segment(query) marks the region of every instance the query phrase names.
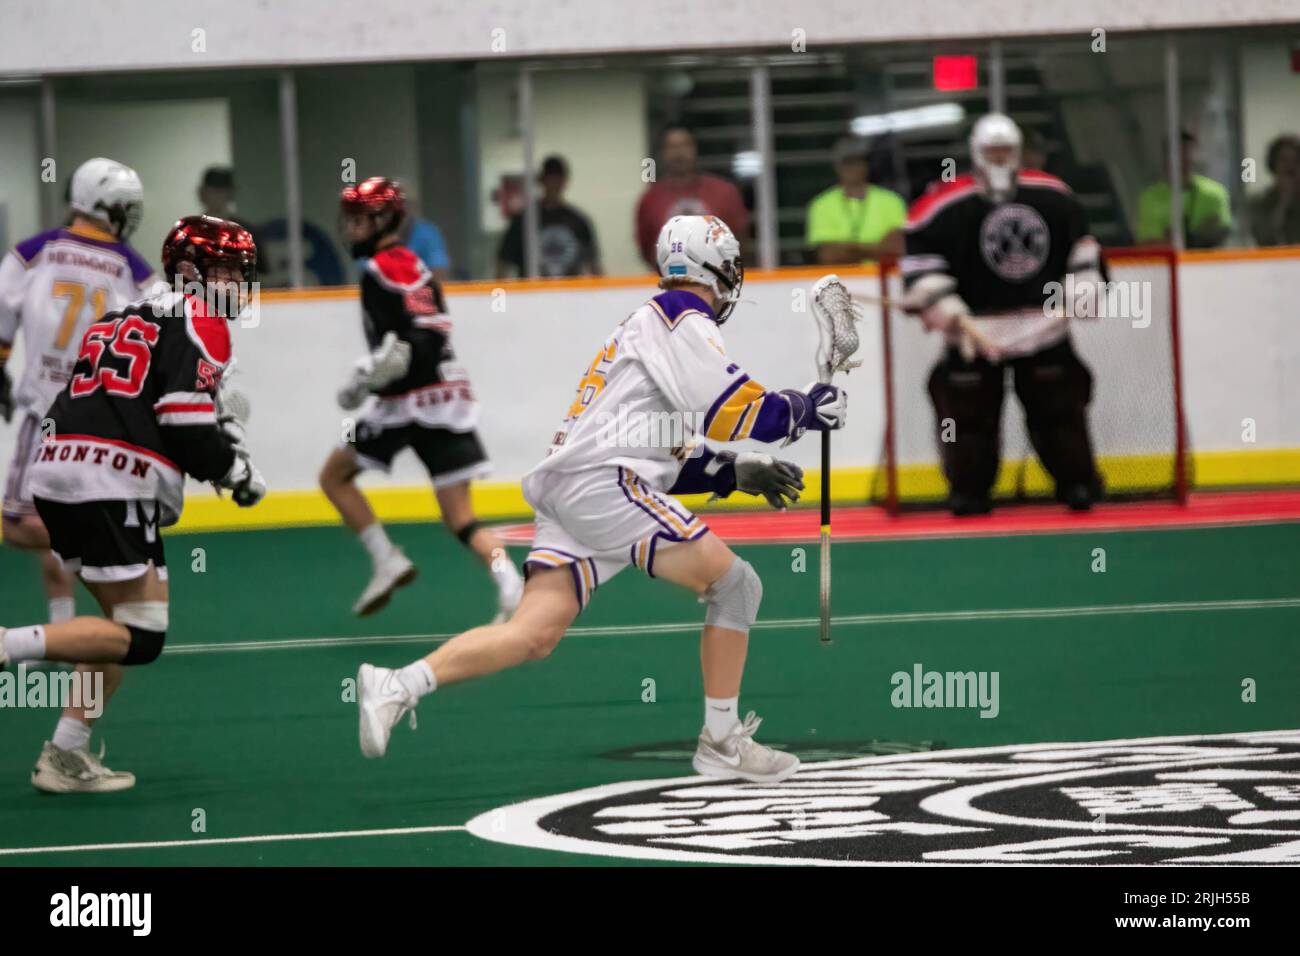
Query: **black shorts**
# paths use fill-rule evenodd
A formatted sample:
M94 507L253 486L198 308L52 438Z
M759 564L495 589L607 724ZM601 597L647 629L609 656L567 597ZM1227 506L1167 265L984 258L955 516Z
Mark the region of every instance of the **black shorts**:
M150 564L157 568L160 579L167 580L163 541L157 522L158 506L153 501L112 500L71 503L56 502L36 497L36 509L50 536L52 550L62 561L66 569L90 583L106 583L133 580L145 574Z
M431 428L413 424L380 429L362 420L358 425L356 441L351 444L361 467L388 471L396 454L407 447L413 449L425 466L436 488L485 476L491 468L476 431L455 432L442 428Z

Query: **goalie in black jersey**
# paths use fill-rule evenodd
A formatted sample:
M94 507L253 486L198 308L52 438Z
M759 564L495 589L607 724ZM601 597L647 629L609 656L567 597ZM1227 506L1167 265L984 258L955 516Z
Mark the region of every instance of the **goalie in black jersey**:
M51 793L116 791L134 786L134 775L108 770L88 748L92 724L121 681L124 667L151 663L161 654L168 626L168 577L160 528L174 524L181 514L186 475L231 490L238 505L251 506L267 491L248 454L240 421L221 412L222 376L233 360L228 320L239 315L256 275L256 253L251 235L237 224L203 215L179 220L163 242L162 259L167 280L183 291L166 291L104 315L87 329L70 381L46 413L55 428L36 447L29 471L35 506L50 535L52 549L67 570L77 574L103 610L104 617L80 616L65 622L0 629L0 669L26 661L75 662L84 693L102 680L102 696L87 706L65 708L52 740L46 743L32 775L33 786Z
M332 452L320 473L321 488L369 553L372 563L372 578L352 608L359 615L368 615L386 606L395 590L415 580L417 566L391 541L355 481L366 468L388 471L395 456L408 447L418 455L430 477L445 526L488 567L498 589L498 620L509 618L522 596L523 582L497 535L477 521L470 499L470 480L487 475L490 465L476 432L478 409L465 369L457 362L450 341L451 326L440 284L419 258L400 242L406 202L399 182L383 177L372 177L341 192L341 227L356 257L364 260L360 291L363 321L368 352L356 362L352 377L337 397L343 410L356 410L373 396L373 401L355 424L355 433Z
M906 234L906 256L899 262L906 289L903 308L946 337L947 347L928 379L943 469L950 488L949 506L957 515L988 513L1000 461L1000 429L1006 370L1009 366L1034 450L1055 483L1056 498L1076 510L1087 510L1103 491L1096 467L1086 414L1092 395L1092 375L1072 348L1067 317L1048 308L1053 283L1065 283L1067 273L1073 276L1072 314L1083 319L1093 314L1104 271L1099 244L1088 233L1084 208L1060 179L1040 171L1020 168L1021 133L1013 120L1001 114L988 114L976 122L969 139L974 172L934 186L911 207Z

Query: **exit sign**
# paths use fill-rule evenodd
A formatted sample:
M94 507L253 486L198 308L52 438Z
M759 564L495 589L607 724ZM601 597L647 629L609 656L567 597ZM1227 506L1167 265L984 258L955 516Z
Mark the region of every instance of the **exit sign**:
M972 55L957 55L953 56L933 56L933 86L936 91L956 91L974 89L978 86L977 70L978 66L977 57Z

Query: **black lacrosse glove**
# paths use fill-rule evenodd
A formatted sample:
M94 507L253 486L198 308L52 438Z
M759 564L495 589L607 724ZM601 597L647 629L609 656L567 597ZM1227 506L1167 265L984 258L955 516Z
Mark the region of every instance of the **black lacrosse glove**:
M0 365L0 417L7 423L11 423L15 407L11 384L7 371L4 367Z

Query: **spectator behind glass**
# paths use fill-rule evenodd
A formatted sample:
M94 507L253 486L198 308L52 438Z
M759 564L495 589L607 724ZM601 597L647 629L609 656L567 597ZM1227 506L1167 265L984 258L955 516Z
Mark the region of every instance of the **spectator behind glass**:
M563 195L568 183L569 171L567 163L561 156L553 155L544 159L538 179L542 194L537 201L539 238L538 265L540 275L546 277L601 275L601 269L595 231L588 217L578 209L564 202ZM497 252L497 279L525 274L524 238L524 217L521 211L512 216Z
M1258 245L1265 246L1300 244L1300 137L1288 134L1276 137L1269 145L1266 159L1268 168L1273 176L1272 186L1250 199L1249 206L1252 232Z
M1184 182L1183 203L1184 232L1187 248L1211 248L1221 245L1231 231L1232 219L1228 192L1221 184L1205 176L1193 172L1196 139L1192 131L1184 129L1181 136L1180 151ZM1167 178L1147 187L1138 195L1137 242L1143 244L1169 243L1171 217L1169 184ZM1166 156L1171 155L1166 142Z
M258 258L260 263L263 257L257 228L237 215L236 208L236 192L232 169L227 166L211 166L204 171L196 194L204 214L234 222L246 229L253 235L255 244L258 248Z
M903 253L902 229L907 219L907 204L898 194L869 182L869 143L861 137L849 136L836 143L831 156L839 183L820 193L808 204L806 222L806 244L819 264L849 264Z
M446 282L450 277L451 265L444 238L438 226L430 220L416 214L408 215L400 230L401 242L410 249L430 270L440 283Z
M714 215L725 221L740 242L743 250L749 235L749 216L738 188L723 178L696 170L697 148L694 134L683 125L671 125L663 131L660 142L660 157L656 172L657 180L646 189L639 202L636 215L636 237L643 260L657 272L656 243L660 229L667 220L676 215Z

